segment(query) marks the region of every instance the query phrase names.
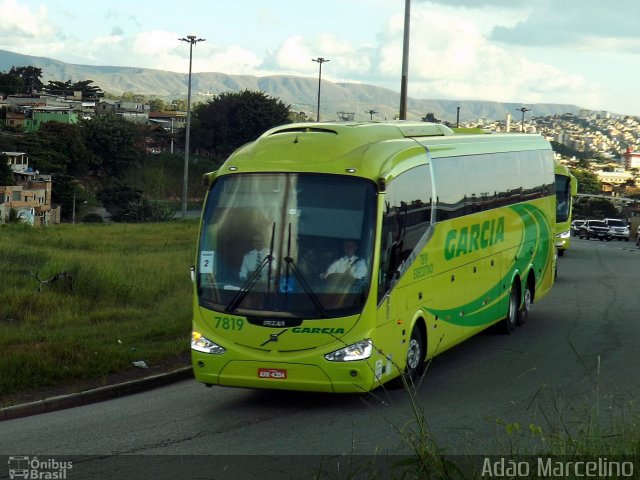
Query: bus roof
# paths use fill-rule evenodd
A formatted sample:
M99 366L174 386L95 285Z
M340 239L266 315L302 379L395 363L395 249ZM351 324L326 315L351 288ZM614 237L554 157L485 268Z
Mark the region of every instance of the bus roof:
M426 163L425 148L435 158L498 152L551 149L550 144L539 135L521 134L454 134L452 130L441 124L406 121L384 122L335 122L287 124L268 130L255 141L245 145L234 152L218 171L208 176L209 182L217 175L253 172L310 172L344 174L348 173L376 181L404 162L409 168L420 163Z

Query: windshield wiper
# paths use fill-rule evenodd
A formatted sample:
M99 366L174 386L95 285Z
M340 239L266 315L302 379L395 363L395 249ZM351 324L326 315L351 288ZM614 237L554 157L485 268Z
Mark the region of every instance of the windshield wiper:
M291 223L289 223L287 255L284 259L286 264L285 285L289 285L290 269L291 269L298 280L316 308L322 317L325 318L328 316L326 311L318 298L306 281L302 273L296 266L294 260L290 255L291 245ZM287 293L288 289L286 289Z
M267 293L268 295L271 283L272 263L274 259L273 254L275 230L275 222L273 223L269 254L262 260L255 270L246 280L242 285L236 294L225 308L225 311L230 313L234 312L247 295L253 288L260 278L262 271L268 263L269 267L267 277Z

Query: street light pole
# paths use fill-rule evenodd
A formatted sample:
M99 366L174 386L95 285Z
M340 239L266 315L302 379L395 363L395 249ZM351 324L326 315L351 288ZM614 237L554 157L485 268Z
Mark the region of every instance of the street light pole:
M312 59L312 61L317 62L319 65L318 89L317 108L317 122L321 121L320 120L320 102L321 84L321 80L322 64L331 61L328 59L326 59L322 57L318 57L317 59Z
M522 112L521 130L521 132L524 132L524 122L525 112L532 110L528 108L525 108L524 106L515 110Z
M403 41L403 49L402 66L401 83L399 117L400 120L406 120L407 108L408 73L409 49L410 14L410 8L411 0L405 0L404 34Z
M187 112L187 117L185 143L185 151L184 166L183 181L182 204L182 217L186 218L188 181L188 172L189 156L190 128L191 114L190 110L191 98L191 86L192 64L192 53L193 45L206 39L198 38L194 35L189 35L184 38L180 38L177 40L189 43L189 62L188 85Z

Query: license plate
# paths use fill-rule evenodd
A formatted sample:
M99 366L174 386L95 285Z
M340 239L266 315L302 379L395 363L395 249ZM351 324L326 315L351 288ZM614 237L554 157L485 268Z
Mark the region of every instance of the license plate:
M263 368L258 368L258 378L271 379L287 379L287 370L283 369Z

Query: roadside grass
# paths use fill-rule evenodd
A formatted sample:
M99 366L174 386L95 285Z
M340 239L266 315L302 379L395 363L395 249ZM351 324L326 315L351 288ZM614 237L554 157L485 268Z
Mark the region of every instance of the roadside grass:
M142 360L150 366L168 358L188 354L192 303L189 270L194 261L197 236L197 221L181 220L154 224L103 224L65 225L43 228L14 225L0 227L0 324L0 396L40 387L59 385L81 379L98 378L136 368L131 363ZM64 272L56 281L44 282Z
M404 389L410 400L412 419L404 425L394 427L401 440L406 456L364 467L368 478L403 479L445 479L450 480L500 478L537 479L548 478L580 479L585 477L616 479L640 477L640 411L637 399L626 395L603 393L601 383L600 360L598 356L595 372L589 372L592 389L590 393L570 397L558 393L548 386L542 386L530 401L527 421L522 423L499 418L485 418L488 430L466 438L466 452L452 452L447 445L440 445L428 425L427 416L418 396L418 390L424 377L414 384L403 379ZM595 474L585 476L585 468L574 466L587 461L596 466Z

